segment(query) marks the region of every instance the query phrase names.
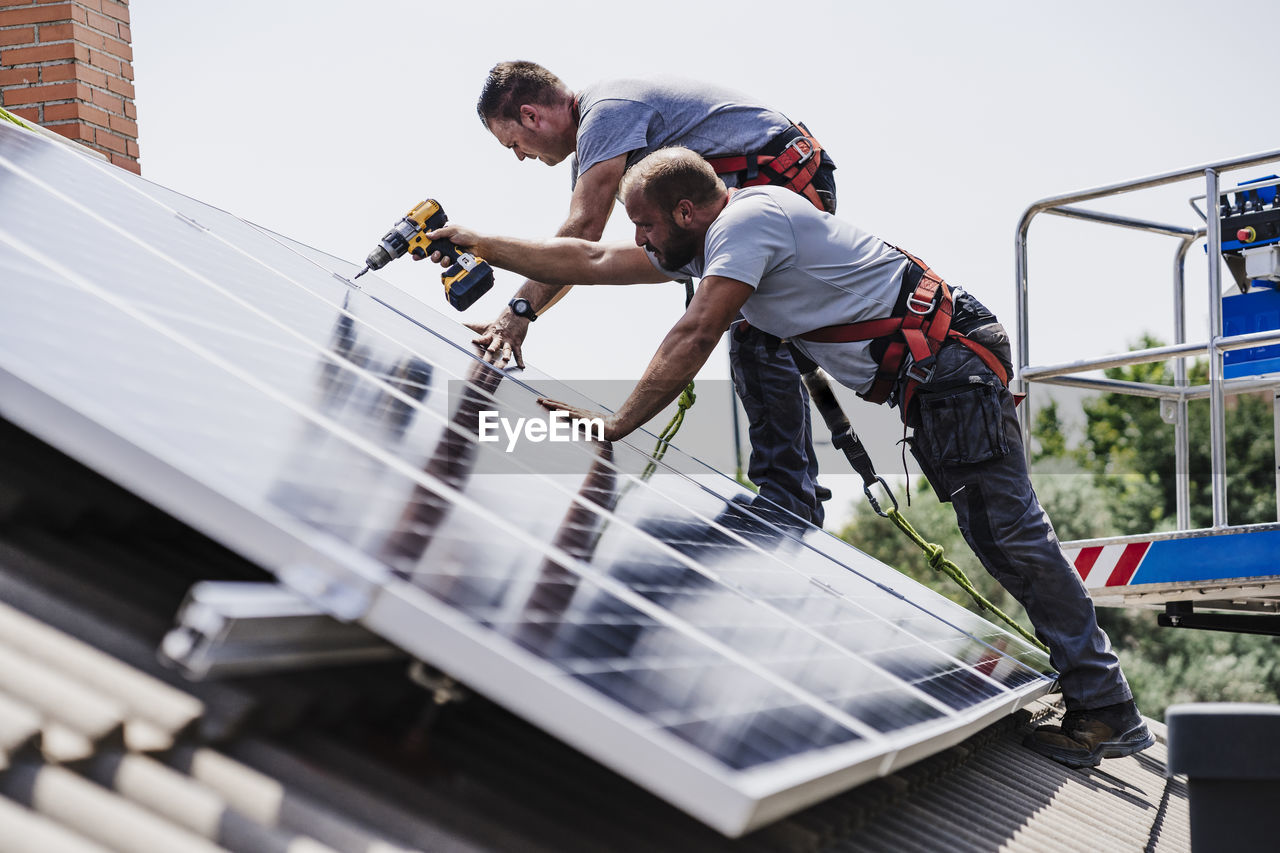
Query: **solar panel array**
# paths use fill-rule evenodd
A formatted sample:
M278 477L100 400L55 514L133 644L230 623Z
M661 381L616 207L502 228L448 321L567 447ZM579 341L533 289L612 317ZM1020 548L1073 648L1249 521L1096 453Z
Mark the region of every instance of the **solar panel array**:
M481 410L509 418L546 418L534 399L550 380L534 370L502 373L474 357L467 329L369 275L352 284L355 267L16 128L0 127L0 284L5 324L0 340L0 413L275 572L285 583L341 618L354 619L727 833L737 834L850 785L943 748L1050 687L1042 653L818 529L743 506L738 486L672 449L655 475L644 481L647 437L632 443L483 443L475 440ZM423 266L424 297L440 299L434 267Z

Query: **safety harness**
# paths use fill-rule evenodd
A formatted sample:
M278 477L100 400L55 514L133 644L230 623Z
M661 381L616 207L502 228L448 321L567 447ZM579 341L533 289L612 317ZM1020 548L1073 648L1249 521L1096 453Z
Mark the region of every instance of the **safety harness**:
M822 147L801 123L792 126L799 134L786 142L782 150L776 154L759 153L713 158L706 158L718 175L745 173L738 187L742 188L764 184L782 186L806 197L820 210L826 210L822 200L812 182L821 164Z
M919 277L906 299L901 313L885 318L828 326L794 336L803 341L825 343L878 342L883 351L878 360L878 370L870 388L860 396L874 403L884 403L889 397L901 375L907 379L900 404L905 413L919 383L927 380L935 358L945 341L954 340L974 352L1007 387L1008 372L991 350L951 327L954 307L951 290L942 279L920 260L898 249L914 265L907 270L907 286L912 275Z

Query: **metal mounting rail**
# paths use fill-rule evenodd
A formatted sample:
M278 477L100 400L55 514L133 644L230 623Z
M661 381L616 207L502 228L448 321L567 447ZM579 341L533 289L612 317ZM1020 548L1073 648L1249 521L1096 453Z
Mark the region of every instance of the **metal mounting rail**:
M1221 173L1280 161L1278 149L1044 199L1029 206L1019 221L1015 245L1017 367L1014 390L1024 394L1033 382L1110 391L1163 399L1170 407L1169 418L1174 422L1177 493L1177 522L1179 530L1190 529L1190 488L1187 401L1208 396L1210 400L1213 528L1225 528L1228 523L1226 507L1225 395L1268 389L1275 389L1280 413L1280 379L1224 380L1223 371L1224 352L1280 342L1280 330L1225 337L1222 332L1221 223L1219 203L1206 203L1203 214L1193 202L1200 199L1218 199L1236 188L1219 189ZM1035 367L1030 364L1027 236L1032 220L1043 213L1174 237L1179 240L1174 262L1173 298L1175 345L1086 359L1070 363ZM1192 206L1205 222L1203 229L1133 218L1072 206L1079 203L1199 178L1205 180L1205 193L1192 200ZM1186 342L1185 263L1189 248L1202 237L1207 239L1209 319L1208 339L1200 344ZM1091 370L1170 359L1174 360L1174 386L1166 386L1075 376ZM1201 386L1187 386L1186 358L1206 353L1209 357L1209 384ZM1026 448L1030 449L1030 406L1023 406L1018 414ZM1280 417L1276 417L1277 453L1280 457ZM1280 509L1280 463L1277 467L1277 504Z

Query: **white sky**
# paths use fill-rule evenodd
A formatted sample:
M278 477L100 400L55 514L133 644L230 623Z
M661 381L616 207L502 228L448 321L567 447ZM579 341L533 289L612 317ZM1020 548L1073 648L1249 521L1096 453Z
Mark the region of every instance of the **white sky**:
M1021 212L1041 198L1280 147L1280 113L1274 106L1280 3L1247 0L1217 7L1189 0L1154 2L836 2L641 3L480 1L452 7L412 0L220 0L216 3L131 0L131 13L143 176L345 258L358 262L391 224L421 198L437 197L453 220L487 231L535 237L553 234L568 208L568 167L518 162L483 129L473 107L488 68L502 59L538 60L575 88L605 77L670 73L731 85L806 123L836 159L841 215L924 258L952 284L966 286L1014 329L1013 242ZM1059 362L1122 350L1145 330L1170 339L1173 240L1047 217L1031 228L1032 361ZM638 377L682 306L678 285L576 292L535 324L525 348L528 362L562 380ZM1191 227L1198 223L1185 201L1204 187L1186 184L1105 208ZM446 313L436 266L397 261L382 276ZM1204 255L1196 249L1189 274L1190 337L1205 338ZM520 280L501 270L494 290L461 317L481 322L496 314ZM630 239L629 223L618 207L605 238ZM726 378L727 357L717 353L701 376ZM895 448L872 448L878 463L892 471ZM1224 184L1270 172L1265 168L1226 175Z

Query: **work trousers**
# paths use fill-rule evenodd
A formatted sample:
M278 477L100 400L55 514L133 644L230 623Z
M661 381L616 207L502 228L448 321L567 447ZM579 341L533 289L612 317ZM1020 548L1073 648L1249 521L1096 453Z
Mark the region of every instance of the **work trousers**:
M789 347L781 345L778 338L740 323L730 333L730 357L732 378L748 420L751 449L747 476L759 489L759 495L821 528L824 518L824 509L817 495L818 466L812 440L809 399L800 374L792 358Z
M950 341L939 351L930 380L918 386L906 419L915 429L911 449L941 500L952 502L961 532L986 569L1024 607L1038 637L1048 646L1068 710L1099 708L1133 698L1105 632L1098 626L1093 604L1080 577L1062 554L1057 536L1032 487L1013 398L993 372L970 349ZM1008 336L997 322L970 334L988 345L1002 361L1009 362Z

